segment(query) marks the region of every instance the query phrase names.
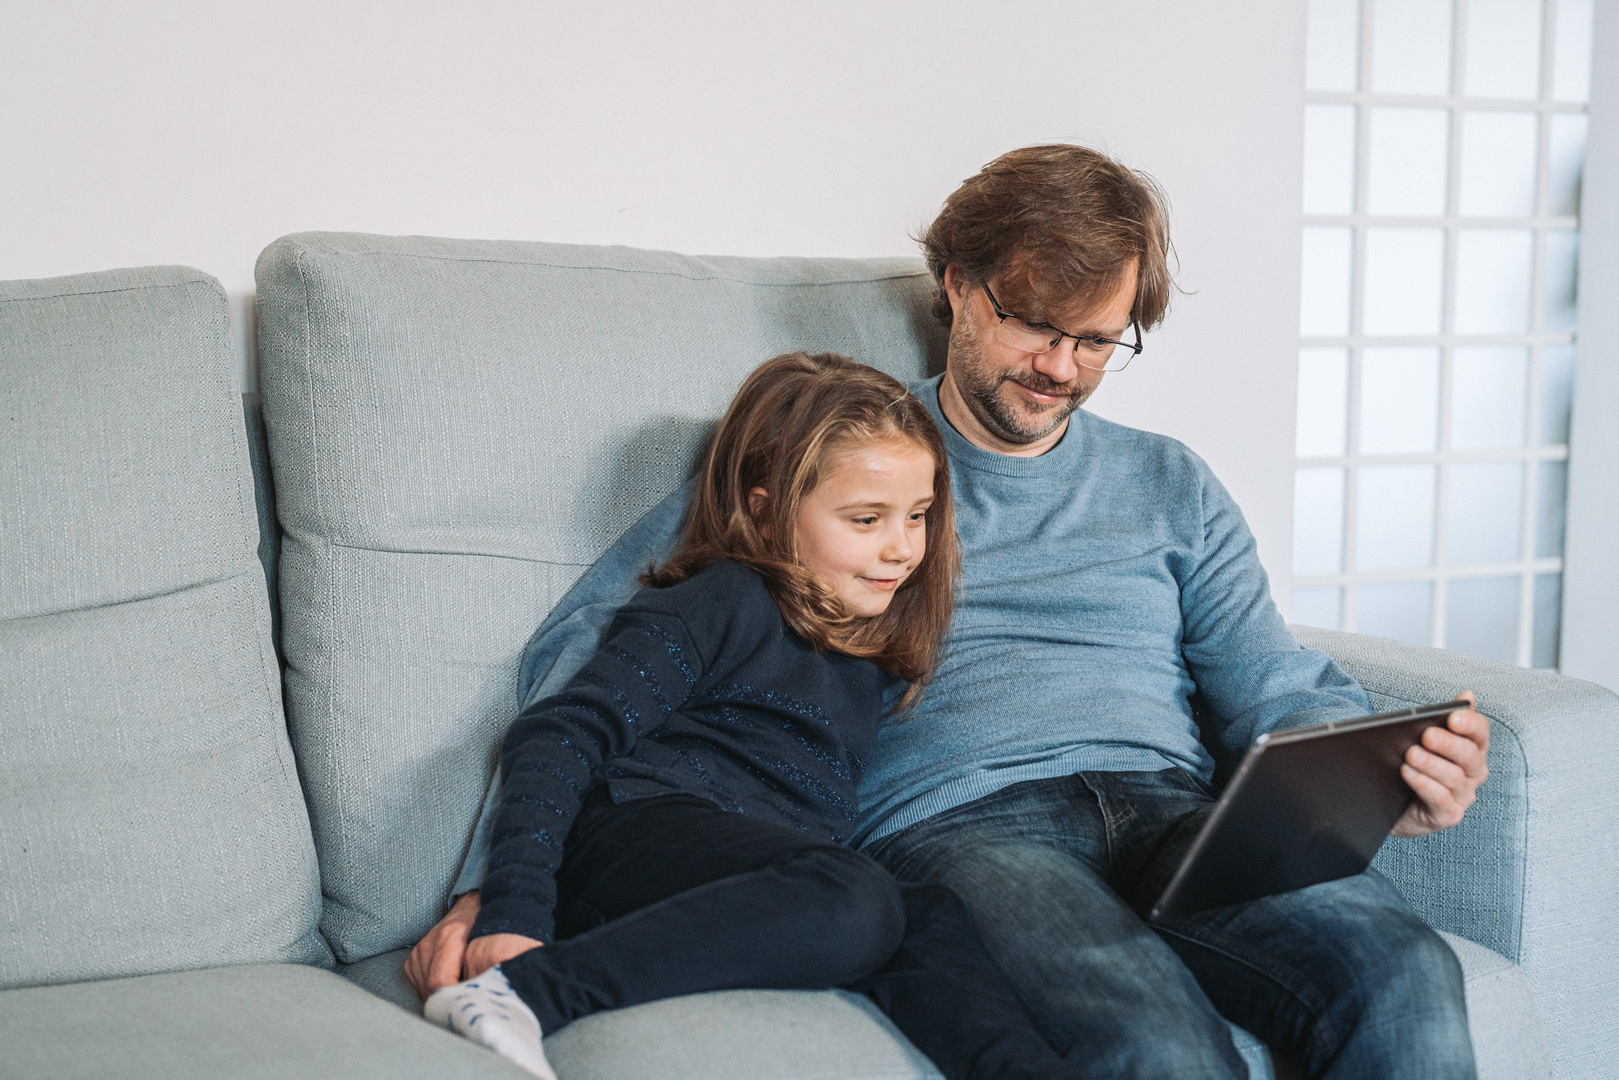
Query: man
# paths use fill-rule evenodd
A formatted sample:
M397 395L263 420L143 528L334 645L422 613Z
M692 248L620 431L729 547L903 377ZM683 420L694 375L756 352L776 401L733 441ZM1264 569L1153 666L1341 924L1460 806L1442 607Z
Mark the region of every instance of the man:
M903 879L946 883L965 899L987 944L1052 1047L1092 1075L1158 1077L1246 1076L1222 1016L1302 1058L1312 1077L1473 1076L1459 964L1444 943L1375 872L1149 927L1141 919L1212 807L1216 754L1228 762L1261 732L1370 712L1365 694L1324 655L1300 649L1282 625L1241 513L1201 460L1174 440L1121 427L1077 409L1165 315L1171 288L1166 208L1151 180L1081 146L1026 147L994 161L952 195L923 241L939 290L934 310L951 329L945 374L912 388L941 422L951 460L965 577L946 656L915 716L885 726L861 787L863 848ZM1419 797L1395 830L1410 837L1457 823L1486 775L1487 720L1465 706L1409 753L1402 774ZM651 512L581 584L584 594L547 625L590 620L588 604L616 602L615 583L673 541L679 500ZM406 971L422 991L456 980L477 894L469 892L415 950ZM484 938L464 948L468 973L502 959Z

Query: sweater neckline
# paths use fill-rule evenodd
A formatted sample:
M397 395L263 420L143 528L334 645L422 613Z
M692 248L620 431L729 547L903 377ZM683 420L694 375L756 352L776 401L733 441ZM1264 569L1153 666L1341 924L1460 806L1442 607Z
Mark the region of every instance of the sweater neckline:
M939 388L943 378L943 373L913 386L913 392L930 411L945 441L951 464L998 475L1017 477L1044 477L1064 470L1078 454L1083 437L1077 430L1089 415L1082 409L1077 409L1071 414L1067 428L1059 442L1042 455L1035 457L1022 457L986 450L974 444L959 432L943 413L939 398Z

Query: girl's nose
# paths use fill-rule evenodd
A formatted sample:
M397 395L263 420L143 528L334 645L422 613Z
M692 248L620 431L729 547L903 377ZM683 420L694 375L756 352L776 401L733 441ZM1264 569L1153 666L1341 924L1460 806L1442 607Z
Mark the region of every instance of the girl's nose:
M901 523L898 528L889 531L887 539L882 552L882 558L886 561L898 563L903 563L910 560L914 551L914 545L907 529Z

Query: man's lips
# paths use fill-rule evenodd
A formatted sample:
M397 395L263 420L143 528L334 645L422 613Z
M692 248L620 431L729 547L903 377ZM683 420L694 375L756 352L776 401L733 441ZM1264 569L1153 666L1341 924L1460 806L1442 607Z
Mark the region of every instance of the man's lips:
M1060 385L1044 388L1032 387L1015 379L1008 377L1002 381L1011 383L1021 390L1029 397L1038 402L1054 404L1074 397L1076 392L1063 389Z

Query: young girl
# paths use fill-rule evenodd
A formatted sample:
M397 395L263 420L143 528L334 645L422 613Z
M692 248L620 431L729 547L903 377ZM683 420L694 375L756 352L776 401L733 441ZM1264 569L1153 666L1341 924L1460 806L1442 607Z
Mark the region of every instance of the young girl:
M922 692L940 651L959 568L944 445L925 408L894 379L839 355L794 353L767 361L747 379L720 425L673 559L643 576L645 587L615 615L596 654L559 694L534 703L515 720L501 748L501 792L470 954L499 965L427 999L426 1017L489 1046L540 1076L554 1077L540 1047L541 1034L595 1011L679 995L729 988L814 989L854 983L872 995L952 1079L1004 1058L1055 1060L982 953L959 903L942 888L901 887L876 863L845 846L856 820L856 786L882 717L885 678L909 681L902 709Z

